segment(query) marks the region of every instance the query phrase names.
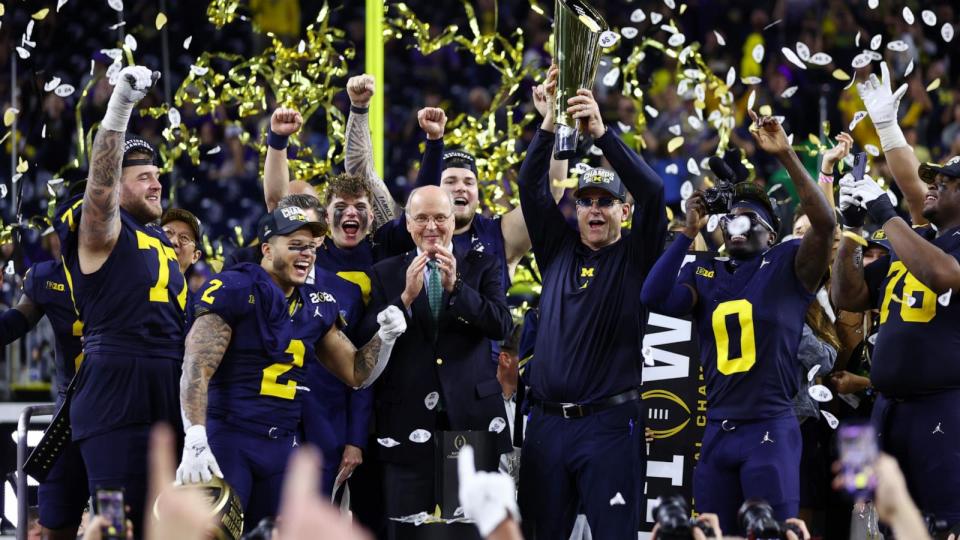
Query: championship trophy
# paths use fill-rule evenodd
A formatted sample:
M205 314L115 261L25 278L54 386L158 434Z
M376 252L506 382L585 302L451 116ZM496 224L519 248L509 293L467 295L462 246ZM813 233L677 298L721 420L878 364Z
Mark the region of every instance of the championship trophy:
M575 96L579 88L592 89L602 50L599 44L601 34L608 29L607 23L597 11L582 0L556 0L555 8L554 45L555 62L559 68L555 105L555 136L554 157L559 160L571 159L575 156L578 136L577 121L567 114L568 99Z
M236 492L221 478L214 475L210 481L198 484L187 484L171 486L170 490L197 490L206 501L211 511L211 515L216 516L217 529L211 533L216 540L238 540L242 535L244 517L240 499ZM173 519L164 515L164 495L169 492L165 491L157 499L154 504L153 511L154 517L159 520Z

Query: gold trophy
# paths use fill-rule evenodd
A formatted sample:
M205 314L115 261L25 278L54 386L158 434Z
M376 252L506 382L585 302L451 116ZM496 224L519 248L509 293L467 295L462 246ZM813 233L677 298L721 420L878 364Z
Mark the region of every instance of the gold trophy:
M554 157L559 160L570 159L575 156L578 136L577 121L567 114L567 100L575 95L580 88L592 89L602 51L599 43L601 34L608 29L607 23L597 11L582 0L556 0L555 8L554 41L555 62L559 68L559 72L555 105L555 134Z
M214 540L238 540L242 535L244 517L240 499L236 492L221 478L214 476L209 482L171 486L171 490L182 490L187 489L198 490L208 504L212 515L216 516L217 527L213 534ZM153 511L155 519L171 519L164 516L163 505L166 491L160 494L154 504Z

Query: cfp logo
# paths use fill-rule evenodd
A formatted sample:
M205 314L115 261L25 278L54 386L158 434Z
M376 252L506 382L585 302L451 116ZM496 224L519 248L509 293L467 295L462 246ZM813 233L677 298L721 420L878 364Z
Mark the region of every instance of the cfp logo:
M454 445L455 449L459 451L460 450L466 445L466 439L463 435L459 435L455 437L454 441Z
M326 292L315 292L310 294L310 301L313 303L322 303L337 302L334 296Z
M648 390L642 394L642 399L647 406L648 416L647 420L655 439L663 439L671 437L682 431L691 422L691 410L683 400L674 393L663 389Z
M301 208L297 207L288 207L280 209L282 216L287 219L297 221L307 221L305 214Z

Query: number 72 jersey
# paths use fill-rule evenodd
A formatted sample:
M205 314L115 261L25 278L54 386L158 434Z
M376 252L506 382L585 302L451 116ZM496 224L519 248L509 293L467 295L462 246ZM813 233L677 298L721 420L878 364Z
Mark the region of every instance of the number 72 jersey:
M879 391L890 397L904 397L960 388L960 321L960 290L939 295L917 279L895 253L886 256L865 267L864 273L870 292L872 305L880 310L879 327L872 357L871 382ZM932 228L924 227L915 231L949 255L960 260L960 228L947 231L938 237Z
M339 308L332 296L309 285L297 287L290 301L259 265L244 263L212 277L202 288L195 305L195 321L210 313L220 316L232 329L231 340L219 366L209 383L208 416L243 426L275 427L286 430L295 430L301 418L303 392L311 390L303 385L306 379L305 362L316 362L315 344L335 325L341 326Z
M690 285L697 291L698 300L694 313L699 338L700 360L704 371L708 404L707 417L712 420L748 420L762 418L776 418L793 414L792 400L799 389L800 370L797 355L806 313L814 294L807 291L796 275L794 265L799 241L789 241L773 247L760 256L739 262L735 272L731 272L725 259L698 259L687 264L681 269L678 282Z

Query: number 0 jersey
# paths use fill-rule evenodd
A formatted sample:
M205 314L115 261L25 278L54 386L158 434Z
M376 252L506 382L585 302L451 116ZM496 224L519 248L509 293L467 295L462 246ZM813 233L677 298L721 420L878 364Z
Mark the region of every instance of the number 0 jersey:
M960 366L956 362L960 349L960 290L939 296L915 277L891 249L891 254L878 260L866 267L864 273L870 292L872 305L880 310L879 327L873 352L870 378L873 386L888 397L906 397L960 388ZM960 228L949 230L937 238L936 231L929 227L921 227L915 231L949 255L960 260Z
M815 295L807 290L795 274L794 263L800 241L780 243L754 259L740 262L736 272L730 272L724 259L696 260L682 267L678 282L692 286L697 292L698 300L694 312L699 338L700 358L706 380L708 420L746 420L793 415L793 398L799 389L797 353L807 309Z
M310 391L303 385L306 378L304 362L317 362L315 346L340 319L339 309L335 301L331 301L328 294L308 285L297 287L289 300L263 268L252 263L242 263L208 280L202 288L195 307L196 320L211 312L222 318L232 329L231 340L220 364L210 381L208 395L208 416L241 426L252 424L295 431L301 418L302 391Z

